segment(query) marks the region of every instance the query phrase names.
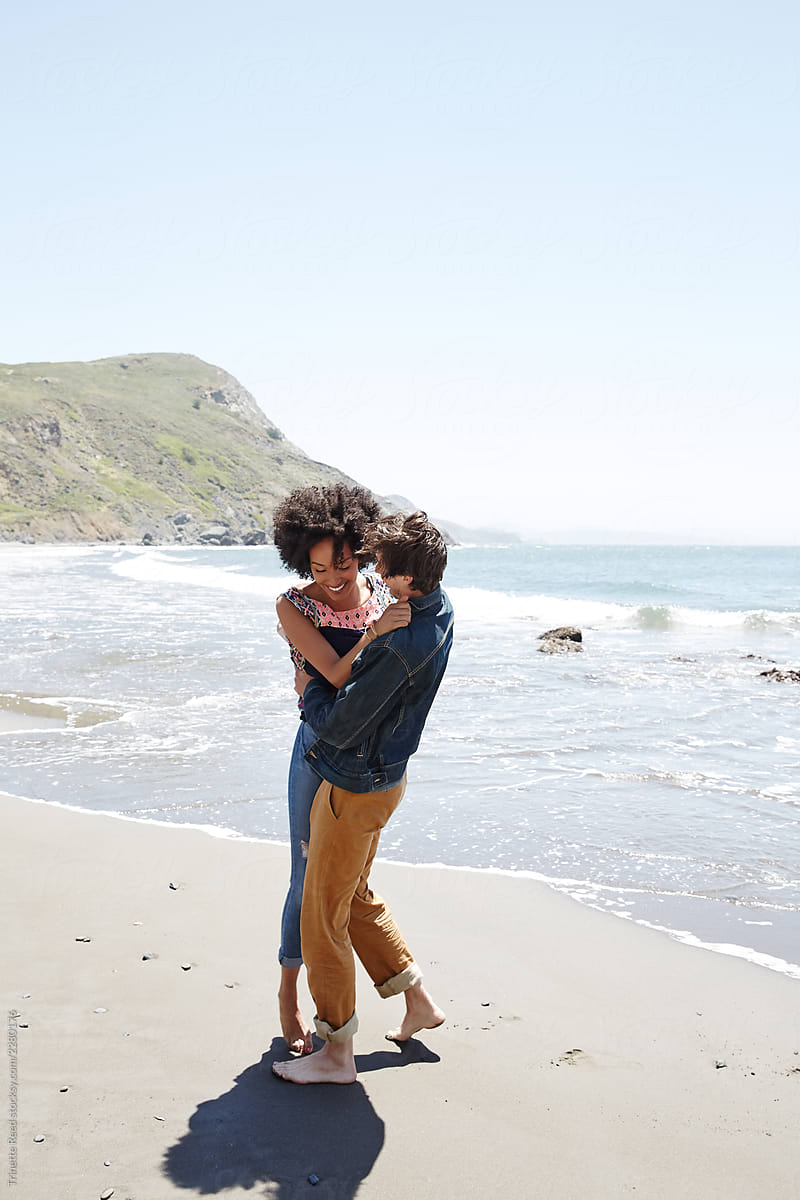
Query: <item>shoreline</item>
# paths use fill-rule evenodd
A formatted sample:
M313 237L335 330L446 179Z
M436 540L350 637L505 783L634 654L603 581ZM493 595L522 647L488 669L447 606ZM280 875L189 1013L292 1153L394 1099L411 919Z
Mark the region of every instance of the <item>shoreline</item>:
M6 963L3 991L14 1032L17 1109L16 1180L25 1196L71 1200L114 1187L118 1195L163 1200L188 1193L252 1196L258 1184L270 1195L294 1196L317 1174L321 1196L404 1200L410 1194L462 1198L504 1192L566 1200L616 1200L621 1196L791 1200L800 1184L795 1138L800 1116L800 992L796 981L722 955L703 953L625 921L613 921L527 877L375 864L375 885L386 893L448 1021L401 1049L382 1040L400 1002L381 1001L358 969L357 1083L351 1087L298 1088L273 1078L268 1067L286 1052L277 1034L275 946L287 865L285 847L182 828L173 838L153 823L5 796L0 805Z
M566 884L585 888L585 882L555 880L538 872L497 867L483 867L437 862L410 862L379 856L375 862L407 869L466 873L478 876L498 876L512 879L524 879L536 883L582 907L613 919L665 936L671 941L717 955L734 958L793 980L800 980L800 964L738 943L705 941L690 930L673 928L606 908L597 903L591 903L573 894ZM219 840L281 847L288 851L288 842L244 834L232 828L210 824L169 821L112 811L94 810L58 801L22 796L0 790L0 805L6 798L32 804L49 806L89 816L99 816L161 828L174 828L198 832ZM19 727L4 728L0 723L0 735ZM610 888L616 894L620 888Z

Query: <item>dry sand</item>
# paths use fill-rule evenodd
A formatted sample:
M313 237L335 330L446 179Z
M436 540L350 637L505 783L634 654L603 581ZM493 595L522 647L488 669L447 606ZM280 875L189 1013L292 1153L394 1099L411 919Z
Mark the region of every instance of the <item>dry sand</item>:
M675 943L666 936L582 907L532 880L473 872L375 864L375 886L388 897L448 1022L400 1049L382 1038L403 1010L400 998L382 1002L359 973L358 1083L300 1088L275 1079L268 1068L286 1049L276 1033L276 938L287 868L287 849L2 797L3 994L9 1017L8 1078L9 1122L9 1194L30 1200L90 1200L113 1191L114 1200L162 1200L183 1195L407 1199L505 1196L557 1200L737 1200L796 1200L800 1192L800 983L751 964Z

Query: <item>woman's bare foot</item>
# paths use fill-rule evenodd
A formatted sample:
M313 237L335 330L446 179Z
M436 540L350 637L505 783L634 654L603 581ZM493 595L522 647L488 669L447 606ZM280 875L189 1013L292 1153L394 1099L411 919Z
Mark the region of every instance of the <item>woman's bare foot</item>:
M416 1033L424 1029L432 1029L441 1025L445 1020L445 1014L435 1003L420 981L405 991L406 1013L401 1025L398 1029L387 1032L385 1039L396 1042L405 1042Z
M297 979L300 969L282 967L281 972L281 981L278 997L282 1034L290 1052L301 1054L310 1054L312 1049L312 1034L300 1011L297 992Z
M338 1043L326 1042L321 1049L303 1058L273 1063L272 1070L275 1075L290 1082L298 1084L327 1083L348 1084L356 1082L356 1071L352 1038L346 1042Z

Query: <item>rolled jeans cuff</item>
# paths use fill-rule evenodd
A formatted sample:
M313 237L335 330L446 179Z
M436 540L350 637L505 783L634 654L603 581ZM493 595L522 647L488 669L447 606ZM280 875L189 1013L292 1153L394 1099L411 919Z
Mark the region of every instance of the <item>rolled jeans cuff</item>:
M421 970L416 963L412 962L408 967L398 974L392 977L381 985L376 985L377 993L383 998L398 995L422 981L423 975Z
M344 1025L334 1031L329 1023L315 1015L314 1022L318 1037L326 1042L341 1043L353 1038L358 1028L358 1020L354 1012L352 1016Z
M298 969L303 966L303 961L302 957L292 958L283 957L279 952L278 960L281 967L289 969Z

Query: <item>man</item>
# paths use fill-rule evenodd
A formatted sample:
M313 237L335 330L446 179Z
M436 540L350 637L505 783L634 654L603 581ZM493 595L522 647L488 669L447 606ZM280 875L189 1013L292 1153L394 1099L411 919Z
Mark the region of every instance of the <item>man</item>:
M383 900L369 889L368 879L381 831L403 798L407 760L417 749L429 710L443 676L452 643L453 611L440 583L448 557L442 536L421 511L405 517L400 514L375 522L367 531L363 547L397 600L411 605L410 624L373 639L357 659L348 683L335 694L322 682L299 674L305 716L319 738L305 756L323 780L314 800L301 921L303 955L316 1008L315 1026L325 1045L311 1056L272 1064L276 1075L296 1083L354 1083L356 1076L353 1041L356 1027L354 949L382 997L404 993L407 1011L399 1028L387 1037L403 1042L422 1029L440 1026L445 1016L422 985L422 974Z

